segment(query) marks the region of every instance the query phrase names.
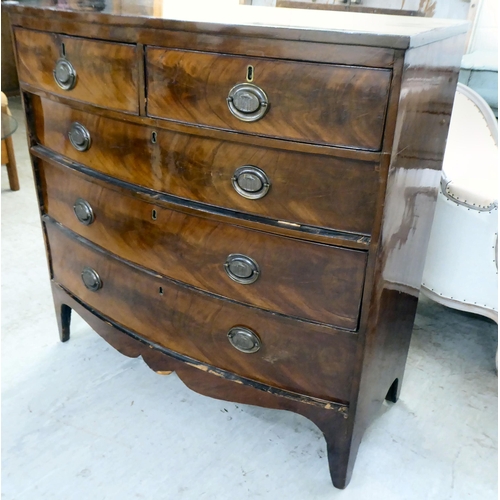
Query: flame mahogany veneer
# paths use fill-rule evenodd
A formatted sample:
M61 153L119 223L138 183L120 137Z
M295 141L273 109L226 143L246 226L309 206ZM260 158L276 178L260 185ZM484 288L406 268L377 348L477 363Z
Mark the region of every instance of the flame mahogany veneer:
M361 437L385 400L398 400L411 335L456 84L466 24L432 20L327 12L288 12L292 29L279 21L285 10L242 7L205 21L194 12L169 20L153 4L122 1L116 13L111 2L78 2L74 8L56 0L37 0L25 5L9 5L32 158L61 341L68 341L71 309L76 311L107 341L126 356L140 356L157 372L175 371L195 391L221 399L298 412L314 421L325 435L332 483L340 489L348 484Z

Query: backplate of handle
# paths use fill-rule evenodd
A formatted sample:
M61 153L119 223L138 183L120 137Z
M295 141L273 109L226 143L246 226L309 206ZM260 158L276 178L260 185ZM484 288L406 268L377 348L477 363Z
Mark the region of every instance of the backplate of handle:
M229 92L227 99L227 104L230 112L238 119L247 122L252 122L261 119L266 113L269 107L269 101L265 91L256 85L249 83L242 83L234 86Z
M270 180L265 172L260 168L250 165L245 165L236 169L231 180L234 190L243 197L249 199L259 199L264 197L269 191L271 184Z
M73 147L79 151L86 151L90 148L91 144L91 137L89 132L86 127L81 124L77 122L73 122L70 127L68 133L68 137Z
M262 343L260 339L257 334L248 328L239 326L231 328L227 334L228 339L232 346L238 350L245 353L254 353L258 351L261 347Z
M76 85L77 75L75 68L73 66L66 58L62 57L56 63L53 73L54 79L56 83L61 89L66 90L71 90Z
M87 289L94 292L102 288L102 282L99 275L95 270L90 267L86 267L82 270L81 277L83 282Z
M93 210L89 202L79 197L75 202L73 208L75 214L77 218L81 223L85 225L89 225L93 223L95 218Z
M260 269L256 261L249 257L242 254L230 254L225 261L224 268L228 276L234 281L241 284L250 284L255 282L260 277Z

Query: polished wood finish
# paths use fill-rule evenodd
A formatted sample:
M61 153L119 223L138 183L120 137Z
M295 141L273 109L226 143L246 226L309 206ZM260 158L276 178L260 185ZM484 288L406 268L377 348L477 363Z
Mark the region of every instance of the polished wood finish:
M293 392L312 396L329 401L346 402L349 398L356 339L352 334L314 325L309 325L221 300L123 264L102 252L91 249L87 244L79 244L54 224L46 222L52 261L52 272L54 280L97 311L144 338L171 350L235 374ZM227 338L228 331L235 326L247 326L261 338L262 346L258 352L249 354L241 352L231 346ZM85 266L95 269L103 281L102 289L95 292L89 291L83 284L81 273ZM288 375L298 363L301 367L301 375L292 379ZM316 345L321 345L324 349L318 350Z
M205 291L247 304L296 317L356 330L366 265L366 252L344 249L297 241L187 215L136 199L126 191L116 191L108 186L88 181L63 167L43 163L40 170L41 180L44 186L44 201L46 213L69 228L89 239L96 244L125 259ZM260 276L253 284L240 284L229 278L224 269L224 264L229 254L241 254L251 257L260 267ZM85 199L93 209L95 220L91 225L83 225L74 214L73 205L79 197Z
M211 9L195 9L189 3L181 10L178 0L163 0L160 14L155 12L154 0L143 0L139 6L136 0L101 0L97 6L84 2L75 2L68 6L68 0L32 0L29 5L23 4L8 5L15 25L28 25L33 29L48 30L57 27L59 32L73 32L86 29L89 37L106 38L106 33L119 31L119 39L136 40L136 32L143 33L144 29L157 31L156 39L161 41L160 45L171 47L170 39L162 39L163 33L182 32L218 36L231 43L239 38L247 39L247 45L252 45L255 39L298 41L305 45L312 41L327 44L326 51L335 44L358 46L372 48L406 49L421 46L462 34L467 31L468 23L444 19L427 19L407 17L402 21L399 16L374 16L370 14L308 11L300 9L290 9L285 17L283 11L266 7L244 6L228 10L226 5L215 6ZM140 39L141 43L152 44L151 40ZM210 51L218 50L218 46L211 46Z
M254 216L244 212L237 212L197 203L166 195L139 186L124 182L92 170L81 164L74 162L39 145L34 144L30 149L33 159L39 159L43 161L55 162L83 173L93 179L97 179L133 191L135 197L158 206L171 209L203 218L230 224L236 223L242 227L267 232L271 231L276 234L301 240L354 249L366 250L370 247L371 237L358 234L321 228ZM27 102L31 101L28 97Z
M87 37L110 40L136 42L144 45L167 46L173 48L189 50L193 47L198 47L201 51L210 52L217 46L217 52L256 57L269 57L305 61L314 61L323 63L342 64L380 68L391 68L394 62L394 50L377 46L336 45L310 42L306 44L288 39L272 39L264 37L252 37L252 43L248 45L248 39L240 36L222 36L215 33L210 34L185 31L150 28L146 28L144 24L134 26L133 30L126 26L92 23L82 23L79 15L78 22L72 21L71 32L76 36ZM14 14L14 24L30 29L59 32L64 32L67 24L53 16L21 17Z
M370 234L373 226L376 200L379 184L378 164L372 162L351 160L266 148L253 147L240 143L198 137L106 118L74 109L44 98L33 97L33 105L36 122L35 129L39 143L67 157L114 178L198 202L285 221L365 234ZM234 190L231 180L236 168L245 165L254 165L265 171L271 182L271 189L265 197L257 200L245 199ZM74 121L86 126L92 139L91 149L84 152L77 151L68 141L68 129ZM152 143L152 132L156 133L156 143Z
M332 482L341 489L348 485L362 434L378 414L383 400L397 401L401 388L464 39L466 24L390 16L290 10L295 28L282 27L281 9L214 11L203 20L196 11L176 19L147 10L153 3L121 4L122 13L106 4L106 13L91 12L91 7L57 8L57 1L35 0L35 7L10 6L16 26L139 46L133 58L138 69L144 62L144 89L135 88L136 116L50 90L37 81L23 81L30 142L61 339L68 340L71 308L81 314L103 337L127 356L141 356L156 372L176 372L189 387L213 397L295 411L313 420L325 434ZM233 244L264 257L281 271L251 301L239 294L237 286L222 295L210 286L219 286L221 275L209 281L204 265L217 270L215 254ZM272 103L267 115L253 125L238 121L227 111L226 95L233 84L244 82L248 63L256 69L254 83L263 87ZM257 204L237 198L226 180L240 157L242 162L256 162L272 175L271 191ZM78 117L86 120L94 142L88 151L77 156L65 140L66 126ZM243 354L229 344L226 330L236 325L253 329L264 343L259 352ZM317 321L339 313L340 281L344 280L343 292L356 310L356 331L346 331ZM84 227L72 215L73 197L83 191L97 208L95 223ZM81 266L93 266L101 276L103 287L94 293L83 286ZM347 264L321 281L339 255L349 255ZM358 281L353 255L363 259L362 291ZM266 275L251 285L241 285L246 293ZM288 265L292 278L283 285ZM106 90L95 87L96 100ZM156 130L157 143L148 142ZM156 221L147 218L156 209Z
M51 92L69 96L73 99L113 109L137 114L139 110L138 89L138 73L135 63L136 46L128 44L94 41L74 37L27 30L18 28L14 30L18 62L19 79L23 83L31 84ZM63 90L56 83L53 74L56 63L63 54L63 44L66 59L73 65L77 74L76 84L72 90Z
M141 338L111 322L69 293L57 284L52 281L52 289L56 311L65 311L73 309L100 335L111 345L125 355L131 357L141 357L152 370L161 373L174 371L188 387L200 394L238 403L256 405L272 408L292 411L301 414L313 421L323 433L327 443L327 452L330 471L334 484L341 488L346 487L346 466L350 443L346 432L348 407L331 404L321 404L316 400L306 400L297 394L273 391L271 387L265 388L252 381L241 379L237 385L229 378L224 377L221 373L213 369L181 361L171 352L167 352L159 346L146 342ZM64 329L65 340L69 339L69 317L58 314L59 325Z
M148 98L147 113L151 116L255 134L301 141L378 151L381 145L391 74L389 70L320 65L242 57L148 47L146 51L146 65ZM237 84L246 82L248 65L254 68L253 84L263 89L269 98L268 112L259 120L254 122L244 122L233 116L228 108L226 100L231 89Z

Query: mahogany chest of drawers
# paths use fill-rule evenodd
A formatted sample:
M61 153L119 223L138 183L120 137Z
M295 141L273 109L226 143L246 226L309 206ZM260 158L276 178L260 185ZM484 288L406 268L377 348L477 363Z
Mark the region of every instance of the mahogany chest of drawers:
M298 412L314 421L325 435L333 484L341 489L348 483L361 436L384 400L398 400L416 307L466 24L432 20L244 7L212 12L213 19L198 19L196 11L183 16L155 3L124 4L115 12L111 2L78 2L74 9L65 2L39 0L9 7L56 312L62 341L69 340L70 310L75 309L97 332L126 356L142 356L151 369L163 373L174 371L192 389L217 398Z

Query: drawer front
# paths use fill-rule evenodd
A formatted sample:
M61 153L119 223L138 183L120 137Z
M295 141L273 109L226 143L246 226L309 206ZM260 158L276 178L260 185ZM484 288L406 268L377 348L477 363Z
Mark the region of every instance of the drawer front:
M152 47L148 47L146 53L147 77L147 111L150 116L285 139L376 151L380 151L392 71L385 69L376 69L251 58ZM252 87L233 87L246 84L250 65L253 77ZM265 109L265 114L256 121L242 121L260 115ZM229 108L240 114L242 119L233 115Z
M116 191L104 184L92 182L81 174L77 175L65 167L44 163L42 169L44 199L47 213L58 221L102 247L123 258L203 290L250 305L292 316L334 325L353 330L357 328L366 261L366 252L306 242L246 229L160 207L132 196L128 191ZM93 214L93 221L88 225L79 221L73 208L78 199L85 200Z
M273 219L370 235L373 226L379 178L378 165L370 162L291 152L205 138L137 125L89 114L50 100L33 96L32 102L35 118L36 134L41 144L91 168L121 180L191 200ZM248 193L239 194L233 184L236 171L246 166L257 167L267 178L271 187L262 197L254 199L244 198ZM75 122L85 126L91 138L90 148L83 152L76 150L67 138L70 127ZM156 134L156 144L151 139L153 130Z
M349 401L357 337L353 334L315 325L310 325L212 297L137 270L70 238L54 225L46 223L54 279L94 309L148 339L172 350L248 378L287 390L341 402ZM259 338L260 350L250 353L239 351L229 343L227 334L233 327L243 327L251 330ZM98 273L101 287L93 292L84 285L81 274L85 267Z
M73 99L112 109L138 114L139 110L138 81L138 71L135 45L97 41L23 29L14 29L18 62L18 69L20 81L41 89ZM57 68L57 79L65 88L58 85L54 72Z

